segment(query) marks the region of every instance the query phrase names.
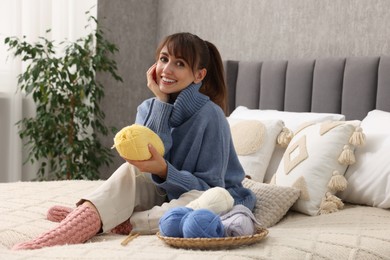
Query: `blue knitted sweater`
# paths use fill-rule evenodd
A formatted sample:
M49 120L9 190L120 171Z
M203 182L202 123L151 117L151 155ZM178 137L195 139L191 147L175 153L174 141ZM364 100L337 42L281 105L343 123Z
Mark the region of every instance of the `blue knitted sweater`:
M217 186L226 188L235 200L235 204L242 204L252 210L256 201L254 193L243 187L241 183L245 175L233 146L229 125L221 108L211 101L208 96L204 95L198 91L202 83L190 85L180 93L173 104L162 102L154 98L148 99L139 105L136 119L136 123L147 126L158 134L163 141L165 148L165 158L168 166L166 180L152 174L152 179L157 186L165 190L169 200L176 199L182 194L191 190L205 190Z

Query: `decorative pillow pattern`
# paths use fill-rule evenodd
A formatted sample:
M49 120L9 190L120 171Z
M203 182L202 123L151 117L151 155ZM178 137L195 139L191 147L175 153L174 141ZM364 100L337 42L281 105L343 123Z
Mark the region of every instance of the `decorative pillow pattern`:
M344 175L348 165L355 163L355 159L353 151L355 145L359 145L363 143L363 135L360 127L356 127L357 121L352 122L330 121L320 123L305 124L298 129L286 150L277 170L275 177L272 182L278 185L298 188L301 192L300 197L292 208L299 212L310 215L315 215L334 212L342 208L343 205L340 199L334 196L335 193L346 188L347 183L343 175Z
M261 223L262 227L267 228L272 226L279 222L291 207L295 203L298 198L300 194L300 190L295 188L279 186L257 182L246 178L243 181L243 186L249 189L255 193L257 199L255 207L253 211L257 221Z
M246 175L257 181L263 182L264 175L278 138L283 132L284 126L282 120L268 120L263 121L255 120L247 120L228 118L231 129L233 143L240 162L244 169ZM290 139L291 141L292 135Z
M356 164L350 166L347 170L345 176L348 181L348 185L347 189L339 194L341 198L347 202L366 205L383 208L390 208L390 162L389 158L390 150L390 113L379 110L374 110L369 112L367 116L362 121L361 126L364 130L366 137L366 143L364 147L357 147L355 154L357 160Z
M307 122L313 122L336 121L345 121L345 116L340 114L328 113L299 112L294 112L271 110L249 109L243 106L239 106L231 113L230 118L252 119L261 120L283 120L285 127L294 132L298 129L298 127ZM275 173L282 158L286 147L277 146L275 148L268 165L264 178L264 182L270 183L272 177Z

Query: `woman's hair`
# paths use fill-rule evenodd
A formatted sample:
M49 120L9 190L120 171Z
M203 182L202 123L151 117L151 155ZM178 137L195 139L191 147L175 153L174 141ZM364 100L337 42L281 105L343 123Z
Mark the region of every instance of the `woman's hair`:
M227 112L227 89L225 81L224 71L221 57L219 52L213 44L207 41L204 41L194 34L188 33L177 33L166 37L159 45L156 51L156 58L157 60L163 47L166 46L169 54L183 59L187 62L194 72L199 69L205 68L208 72L202 82L202 87L200 88L200 92L210 97L213 102L220 106L226 115Z

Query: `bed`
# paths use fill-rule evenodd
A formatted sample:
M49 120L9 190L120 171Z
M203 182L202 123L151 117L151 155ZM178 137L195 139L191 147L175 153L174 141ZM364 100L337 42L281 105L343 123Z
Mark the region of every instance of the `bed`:
M28 240L56 225L46 219L46 210L53 205L73 206L78 198L99 186L104 181L65 181L0 183L0 259L200 259L390 259L390 183L390 170L387 156L390 149L390 56L376 57L341 57L314 59L278 60L252 62L242 61L224 61L229 91L229 106L231 114L228 118L233 130L237 130L236 124L257 119L265 126L272 121L277 136L267 132L267 139L275 143L283 131L287 129L294 134L284 146L271 145L260 154L241 155L244 168L263 167L261 174L255 169L251 180L245 179L245 185L254 190L259 199L254 212L267 227L268 235L255 244L230 249L210 250L194 250L171 247L154 235L137 237L126 246L120 245L126 236L111 234L98 235L84 244L60 246L29 251L13 251L9 249L16 243ZM301 211L307 204L297 205L303 191L292 185L288 190L266 190L272 187L288 187L280 184L284 175L279 175L282 168L279 164L295 138L305 131L325 122L335 122L327 131L343 127L349 131L359 129L365 133L365 145L354 147L355 164L334 165L348 184L347 189L325 193L336 196L343 202L343 207L325 212L325 206L320 214ZM260 159L265 165L258 165L244 160ZM298 123L309 121L303 130L298 129ZM318 150L326 150L326 143ZM372 168L370 164L374 163L379 167ZM332 161L323 165L333 165ZM299 169L298 165L290 171ZM329 198L322 194L322 199Z

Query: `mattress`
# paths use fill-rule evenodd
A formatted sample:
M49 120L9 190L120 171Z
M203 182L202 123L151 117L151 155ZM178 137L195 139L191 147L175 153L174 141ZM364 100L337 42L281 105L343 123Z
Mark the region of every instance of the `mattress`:
M291 211L277 224L269 228L269 234L259 242L249 246L244 246L232 249L218 250L193 250L173 248L166 244L155 235L139 236L126 246L120 244L127 236L112 234L100 234L83 244L58 246L36 250L14 251L10 249L15 243L30 240L58 224L46 220L47 209L54 205L72 206L82 196L100 185L103 181L90 181L72 180L70 181L0 183L0 259L157 259L161 260L168 259L221 259L225 260L242 259L376 259L390 259L390 211L372 207L352 205L346 205L345 209L332 214L316 216L308 216Z

